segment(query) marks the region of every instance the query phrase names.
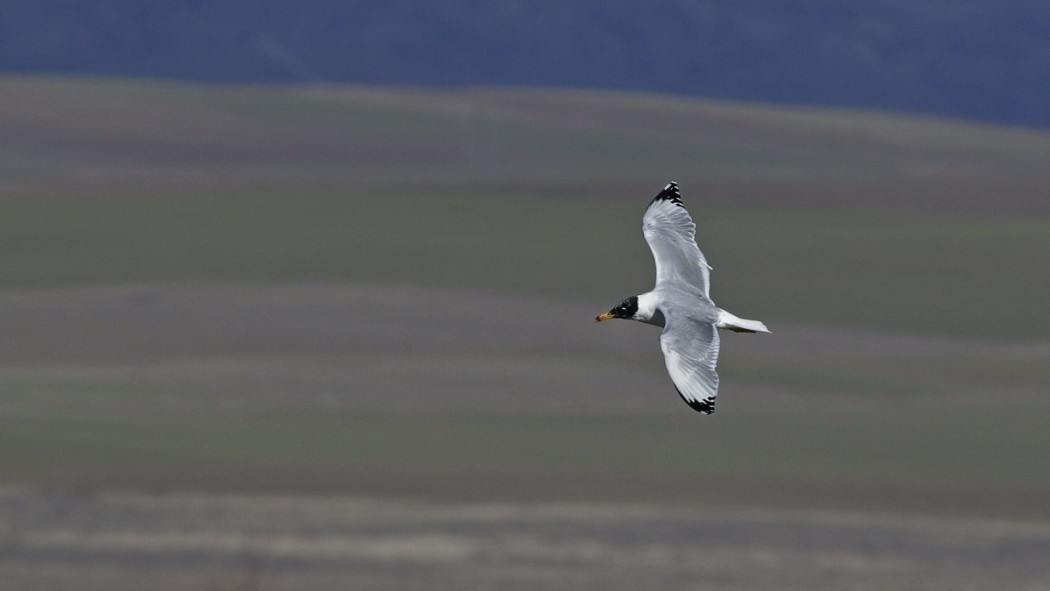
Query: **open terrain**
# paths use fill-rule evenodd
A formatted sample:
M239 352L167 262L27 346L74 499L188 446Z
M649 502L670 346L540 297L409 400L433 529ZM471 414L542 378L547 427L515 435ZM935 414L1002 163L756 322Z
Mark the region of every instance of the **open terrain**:
M791 589L941 589L978 590L993 588L1045 589L1050 535L1048 525L827 511L787 511L779 509L720 510L597 503L497 503L463 504L326 497L104 494L92 496L34 495L21 490L0 489L0 508L14 516L6 526L18 543L6 545L9 559L0 563L0 575L10 587L99 589L156 588L159 579L166 589L537 589Z
M1046 588L1050 482L1050 339L1050 275L1050 134L956 122L687 101L654 96L497 90L442 92L364 88L207 87L107 80L10 78L0 82L0 576L14 586L136 588L159 575L173 589L254 588L756 588ZM593 315L652 284L651 258L640 234L640 215L650 195L671 178L679 181L712 266L715 302L739 315L763 319L774 335L725 335L718 413L702 418L680 402L663 368L655 329L632 323L592 324Z

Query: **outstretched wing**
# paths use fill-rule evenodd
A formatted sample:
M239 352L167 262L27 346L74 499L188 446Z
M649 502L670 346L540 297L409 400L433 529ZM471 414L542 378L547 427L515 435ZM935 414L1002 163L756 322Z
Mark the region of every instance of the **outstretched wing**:
M678 186L675 182L671 182L653 199L643 217L643 234L653 253L656 267L656 286L671 282L679 285L683 282L699 290L710 301L710 267L695 240L695 225L682 203Z
M660 339L661 346L668 372L680 395L693 409L705 414L713 414L719 381L716 369L720 343L718 329L711 323L687 317L669 318Z

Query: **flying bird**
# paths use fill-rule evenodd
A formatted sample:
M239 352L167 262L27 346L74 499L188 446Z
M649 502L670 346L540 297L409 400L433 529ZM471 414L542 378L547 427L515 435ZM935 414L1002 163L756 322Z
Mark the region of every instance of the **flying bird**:
M598 315L595 322L617 318L635 320L663 328L660 343L668 372L679 394L690 407L704 414L713 414L719 383L716 367L720 342L718 328L740 332L770 332L762 322L740 318L716 306L710 296L710 267L695 240L695 225L683 204L677 183L671 181L650 203L643 217L643 234L654 256L656 269L655 287L647 293L626 298L608 312Z

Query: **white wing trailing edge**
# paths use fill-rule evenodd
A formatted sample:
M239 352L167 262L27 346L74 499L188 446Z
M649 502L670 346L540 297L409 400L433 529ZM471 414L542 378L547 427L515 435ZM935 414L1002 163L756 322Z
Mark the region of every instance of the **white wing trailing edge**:
M720 345L720 340L718 332L713 324L690 318L676 318L673 322L669 322L662 333L660 341L668 372L680 395L689 406L704 414L712 414L718 390L719 378L716 369Z

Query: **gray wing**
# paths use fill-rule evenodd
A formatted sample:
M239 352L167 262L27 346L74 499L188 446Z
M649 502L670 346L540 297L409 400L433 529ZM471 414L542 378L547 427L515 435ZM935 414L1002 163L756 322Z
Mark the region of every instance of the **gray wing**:
M720 343L718 331L712 323L692 318L680 316L668 319L660 340L668 372L680 395L690 407L704 414L713 414L719 381L716 369Z
M671 283L678 284L678 289L682 289L681 283L685 283L697 289L710 301L710 267L695 240L695 225L682 203L677 183L671 182L653 199L643 217L643 234L653 253L656 266L656 285Z

